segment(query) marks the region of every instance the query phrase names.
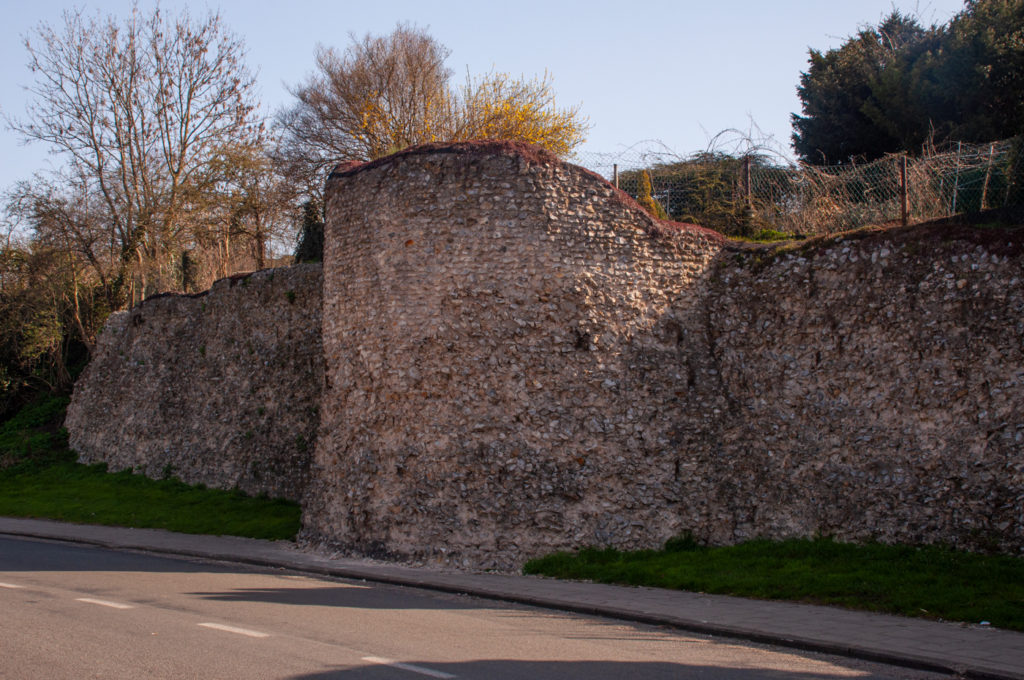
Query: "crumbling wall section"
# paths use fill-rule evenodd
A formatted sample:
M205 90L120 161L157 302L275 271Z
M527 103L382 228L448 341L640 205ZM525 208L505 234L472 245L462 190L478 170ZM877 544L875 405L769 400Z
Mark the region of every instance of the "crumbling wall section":
M783 246L736 244L699 227L658 222L598 176L520 144L478 143L418 147L369 164L339 167L328 182L324 268L307 265L221 281L202 297L163 296L111 318L68 411L70 441L83 459L218 486L303 500L303 538L356 554L473 568L511 569L534 555L592 545L650 549L685 531L711 543L824 534L842 539L948 543L967 548L1024 552L1024 233L937 225L860 232Z
M506 566L528 554L608 540L623 545L650 543L665 533L661 488L667 462L658 454L672 448L673 436L664 424L691 380L697 393L706 392L707 352L694 351L692 364L655 367L656 358L638 356L639 346L657 353L684 342L701 348L705 329L700 316L681 312L679 323L660 324L665 313L694 306L693 291L724 239L713 231L660 225L606 182L584 170L511 145L464 145L411 153L335 174L330 183L324 267L324 344L327 378L316 458L317 470L304 518L308 536L325 538L354 551L474 566ZM641 374L654 369L673 375L671 388L646 384ZM666 400L675 400L669 414L659 412Z
M697 468L716 476L705 492L721 510L723 520L696 524L695 531L715 542L731 542L756 536L833 535L843 539L914 543L944 542L970 549L1024 551L1024 246L1022 234L940 225L861 232L779 252L768 248L724 255L710 280L711 343L722 374L723 396L728 404L719 447L732 463L719 472L706 451L696 459Z
M646 549L686 530L711 543L825 534L851 539L948 543L1013 551L1024 549L1024 372L1024 290L1020 234L969 232L946 228L894 230L810 242L799 248L735 245L699 228L657 223L600 178L530 150L507 145L458 145L418 149L371 164L338 169L329 183L324 292L324 344L327 380L315 459L317 471L305 508L305 536L357 553L481 568L510 568L544 552L593 545Z
M171 475L186 482L300 500L308 483L323 375L323 358L320 336L321 266L299 265L220 280L206 293L194 296L166 295L151 298L131 310L112 315L99 338L92 360L77 382L66 420L71 446L83 462L106 462L113 471L130 467L155 479Z

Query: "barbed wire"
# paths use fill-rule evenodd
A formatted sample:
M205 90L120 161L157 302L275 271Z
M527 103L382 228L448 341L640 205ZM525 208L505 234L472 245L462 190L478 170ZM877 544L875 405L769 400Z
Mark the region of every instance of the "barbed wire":
M636 197L641 172L646 171L651 179L652 196L674 220L695 222L730 234L747 235L765 228L793 234L824 234L903 219L903 196L905 192L907 219L917 221L1023 203L1021 138L983 144L954 143L925 155L892 154L869 163L834 166L812 166L791 161L770 145L748 143L725 151L711 143L708 150L683 157L656 140L646 140L621 151L608 153L580 152L571 160L603 176ZM902 189L904 162L906 166L906 191Z

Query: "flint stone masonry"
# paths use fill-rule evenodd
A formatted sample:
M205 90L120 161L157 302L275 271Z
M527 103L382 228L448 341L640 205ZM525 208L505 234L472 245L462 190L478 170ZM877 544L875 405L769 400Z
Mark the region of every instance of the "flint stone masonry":
M869 231L781 246L738 245L700 227L658 222L601 178L525 145L477 143L414 148L375 162L338 167L328 183L320 333L318 269L261 271L245 285L222 281L204 298L161 297L111 321L68 411L72 444L82 457L159 473L169 464L182 479L303 498L303 539L353 554L471 568L515 569L531 556L592 545L650 549L685 531L711 543L826 534L845 540L944 542L967 548L1024 553L1024 233L936 225ZM315 447L290 446L299 437Z
M307 536L324 537L346 549L471 566L506 567L546 550L600 542L636 546L664 533L661 499L641 470L672 444L672 435L648 425L662 404L646 398L646 387L636 374L656 367L636 367L638 341L675 349L679 337L701 337L702 315L689 314L681 326L663 330L657 322L673 309L688 310L694 301L690 294L724 240L715 231L663 227L603 180L582 169L512 146L466 146L412 151L387 161L336 173L329 182L324 261L324 346L327 378L311 489L304 520ZM667 373L706 376L712 368L704 351L689 365L665 367Z
M208 292L194 296L164 295L151 298L129 311L112 314L99 338L92 360L76 384L66 422L71 446L83 462L106 462L113 471L131 467L153 478L172 476L189 483L299 500L308 482L310 457L316 434L320 391L323 380L323 356L320 341L321 266L302 265L219 280Z
M329 182L324 284L325 388L312 482L304 516L305 536L351 552L480 568L509 568L548 551L591 545L650 548L686 530L711 543L828 534L844 539L945 542L1017 552L1024 548L1024 289L1020 234L983 238L966 231L893 230L840 241L820 240L788 253L777 248L728 246L720 236L693 226L658 224L604 181L579 168L508 145L464 145L413 150L372 164L339 168Z
M843 539L947 543L966 548L1021 553L1024 548L1024 262L1020 230L1015 234L951 227L909 228L816 242L758 264L756 254L728 254L714 270L706 304L711 312L710 341L719 365L724 407L713 446L689 449L709 505L707 514L692 516L710 541L727 542L757 536L831 534ZM727 474L712 462L719 453L731 459Z

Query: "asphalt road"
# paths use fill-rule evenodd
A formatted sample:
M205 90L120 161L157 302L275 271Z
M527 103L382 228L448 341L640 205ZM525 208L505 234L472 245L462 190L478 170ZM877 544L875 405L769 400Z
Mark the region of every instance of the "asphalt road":
M80 678L247 678L410 680L433 678L627 679L726 678L737 680L797 678L935 678L939 676L851 660L680 633L673 630L400 587L299 575L282 571L177 559L34 540L0 538L0 677L4 680Z

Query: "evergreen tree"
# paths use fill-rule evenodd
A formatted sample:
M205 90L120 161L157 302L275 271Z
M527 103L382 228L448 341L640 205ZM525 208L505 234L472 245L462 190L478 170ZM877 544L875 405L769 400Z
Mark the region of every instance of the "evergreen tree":
M310 199L304 202L302 208L302 218L298 234L296 249L294 253L294 259L296 263L305 262L321 262L323 258L324 230L323 210L318 201Z
M988 142L1024 133L1024 0L968 0L964 9L944 25L923 29L915 20L894 12L875 28L862 30L836 49L823 53L811 49L809 70L801 75L798 91L802 104L802 113L792 115L794 149L803 160L815 164L840 163L855 159L870 160L894 151L917 151L927 144L939 145L953 141Z
M652 216L658 219L669 219L668 214L658 201L653 198L652 193L652 184L650 175L647 170L642 170L639 177L637 196L637 202Z
M792 114L794 148L799 156L808 163L825 164L844 163L856 158L873 159L900 148L901 141L875 113L875 84L900 51L922 39L924 32L914 20L894 12L876 29L865 29L849 39L839 48L824 53L811 49L810 54L810 69L801 75L798 94L802 102L802 115Z

